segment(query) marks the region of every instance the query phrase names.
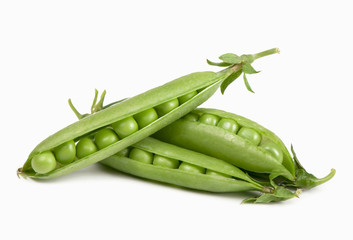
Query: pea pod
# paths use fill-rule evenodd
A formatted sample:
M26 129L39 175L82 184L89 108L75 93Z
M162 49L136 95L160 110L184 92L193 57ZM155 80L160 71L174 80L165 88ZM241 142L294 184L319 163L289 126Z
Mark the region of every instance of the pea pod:
M296 157L294 161L281 139L269 130L258 124L248 119L235 114L215 109L196 109L183 118L178 120L159 131L152 136L157 139L209 155L226 161L240 168L250 172L263 173L270 174L270 181L280 176L285 178L289 185L296 187L309 188L316 186L332 178L335 173L334 169L326 178L318 179L310 175L302 168L298 171L300 164Z
M284 188L278 188L274 189L271 187L265 186L254 180L238 168L222 160L170 144L148 137L132 146L129 152L125 151L109 157L101 162L102 164L132 175L161 182L180 186L193 189L211 192L229 192L252 191L259 191L263 193L259 198L253 198L244 200L244 202L259 202L282 201L297 196L298 192L294 193ZM160 159L173 164L162 164Z
M249 66L255 59L272 54L278 53L278 49L272 49L252 55L243 55L241 61L225 61L227 68L217 73L208 71L192 73L126 100L112 105L109 108L103 109L104 94L100 101L96 104L97 94L92 107L93 115L82 115L71 105L76 114L80 120L55 133L44 140L33 149L23 167L18 170L18 174L26 177L47 179L61 176L75 171L102 160L149 136L164 127L183 116L205 101L214 94L220 86L223 92L230 83L235 80L234 73L248 73ZM76 159L73 161L60 161L68 164L62 164L58 160L54 165L52 155L47 152L54 152L72 140L76 142ZM126 126L134 126L128 131L116 131L116 136L112 136L111 128L126 119L132 119L131 123L123 125ZM46 166L45 168L39 168L37 162ZM181 104L175 104L179 98L182 98ZM98 139L104 143L97 144ZM39 159L38 161L32 162L32 159ZM157 115L156 108L160 114L161 115ZM105 131L104 135L99 131ZM105 134L111 134L107 138ZM122 132L124 136L119 136ZM172 106L168 103L173 102ZM110 130L103 130L107 128Z

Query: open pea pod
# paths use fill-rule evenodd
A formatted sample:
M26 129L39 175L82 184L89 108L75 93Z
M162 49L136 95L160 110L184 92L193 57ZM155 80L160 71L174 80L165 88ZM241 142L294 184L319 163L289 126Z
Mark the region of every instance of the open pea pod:
M255 54L243 56L242 61L226 61L227 68L219 72L196 72L179 78L119 103L114 104L104 110L99 102L96 109L92 109L95 114L87 115L81 115L76 111L80 120L55 133L44 140L33 149L23 167L17 170L19 175L26 177L47 179L58 177L75 171L102 160L147 137L188 113L212 96L218 88L222 86L222 92L234 79L234 72L243 72L243 66L248 65L258 58L279 52L277 48Z
M254 172L279 174L289 179L294 180L295 175L293 163L287 153L286 149L282 147L280 140L270 131L251 121L234 114L215 109L197 109L184 118L178 120L159 131L153 135L155 138L183 147L225 160L245 170Z
M157 139L209 155L226 161L240 168L250 172L269 174L270 181L278 177L282 177L286 178L287 185L303 188L310 188L320 184L332 178L334 174L334 170L326 177L322 179L317 179L312 175L307 173L302 167L296 157L294 161L281 139L269 130L253 121L238 115L215 109L196 109L189 114L164 128L153 135Z
M276 188L265 186L252 179L240 169L222 160L170 144L148 137L117 154L109 157L99 163L126 173L143 178L193 189L211 192L229 192L258 191L264 194L257 197L244 200L244 203L263 203L286 200L297 196L299 192L292 192L284 188Z

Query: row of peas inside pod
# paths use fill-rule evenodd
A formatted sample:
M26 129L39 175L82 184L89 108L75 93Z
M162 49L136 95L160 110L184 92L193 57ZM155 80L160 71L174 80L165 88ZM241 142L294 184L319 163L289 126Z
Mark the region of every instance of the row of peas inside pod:
M264 177L274 185L276 181L289 186L308 189L314 187L327 181L333 177L335 173L334 169L325 177L320 179L309 173L305 170L299 162L293 150L293 158L280 138L271 131L251 120L235 114L216 109L196 109L189 114L167 126L152 136L158 139L182 147L199 152L224 160L246 171L251 175Z
M204 167L193 164L179 160L167 157L150 152L136 147L132 147L131 150L127 149L121 152L120 155L127 157L130 159L138 161L144 163L171 169L177 169L188 172L195 173L210 175L216 176L220 177L231 178L231 176L226 174L209 169L204 168Z
M68 141L55 148L52 150L45 151L34 156L31 162L31 166L36 173L45 174L50 172L57 168L71 163L76 160L86 157L117 142L121 139L125 138L135 133L139 130L147 126L158 119L192 98L197 95L198 91L192 91L192 92L159 105L153 108L150 108L132 116L122 119L85 136L77 139Z
M249 142L255 146L258 146L269 152L278 162L282 163L283 159L283 154L280 146L269 140L270 139L265 140L259 132L254 129L245 126L241 126L234 120L230 118L223 118L214 114L204 113L200 116L195 113L191 113L182 118L189 121L199 122L199 123L218 127L222 129L240 137Z
M255 181L238 168L222 160L208 156L204 154L193 151L160 141L153 138L149 137L112 156L105 159L101 163L120 171L144 178L194 189L212 192L233 192L253 190L267 193L274 194L275 190L271 187L263 185Z
M212 191L235 191L258 190L265 193L259 198L261 202L277 201L288 199L296 195L285 187L313 187L326 181L334 176L334 170L326 178L318 179L306 172L299 162L294 152L292 158L284 144L275 134L254 122L240 116L214 109L198 109L186 115L213 95L219 87L223 93L228 86L242 74L246 88L252 91L245 74L258 73L250 64L256 59L279 52L277 48L255 54L238 56L234 54L220 55L221 63L208 61L209 64L226 68L219 72L196 72L174 80L166 84L120 102L116 102L103 107L103 100L96 107L94 99L91 114L82 115L70 104L79 120L45 139L33 149L23 167L17 173L25 177L46 179L58 177L99 162L134 175L191 188ZM151 136L163 141L151 143L150 140L142 149L138 145L139 141L143 142ZM172 151L162 154L155 149L162 149L164 143L175 147ZM252 173L265 174L265 181L253 180ZM172 152L180 153L186 150L191 151L186 154L168 156ZM285 179L285 185L278 186L277 178ZM115 154L123 150L129 155ZM185 158L192 156L201 161ZM154 151L147 149L152 143ZM212 158L206 165L203 160ZM233 166L231 174L228 166ZM259 201L251 199L250 203ZM263 186L271 183L270 187ZM201 158L197 153L204 155Z
M233 81L243 73L245 85L249 91L251 90L245 74L252 74L257 73L251 65L256 59L280 52L276 48L254 54L246 54L239 56L235 54L225 54L219 57L223 61L219 63L208 61L209 64L226 68L218 72L207 71L199 72L195 72L181 77L128 99L105 108L104 109L102 104L94 107L95 111L90 114L81 115L72 106L72 108L80 120L60 130L46 138L33 149L23 166L18 169L17 173L24 177L47 179L59 177L73 172L98 162L149 136L188 113L204 102L214 94L219 87L223 93ZM84 150L81 156L80 145L78 141L85 137L89 137L93 141L95 145L100 145L95 142L95 133L102 128L113 128L112 124L125 118L133 119L137 122L140 128L132 134L115 142L107 147L101 149L97 146L98 151L81 158L78 157L86 155ZM55 158L55 150L61 145L74 139L77 152L74 160L66 165L58 164ZM145 127L143 121L138 121L139 114L152 108L157 112L157 119ZM91 147L87 147L89 153L94 151L94 145L88 140L84 141ZM197 94L190 99L183 103L182 97L189 95ZM167 108L177 106L176 108L169 112ZM119 132L114 131L119 139ZM106 130L105 133L112 132Z
M238 167L249 171L265 173L279 172L290 179L294 178L293 170L294 166L286 168L284 164L291 166L288 162L292 161L289 155L285 155L287 152L283 149L279 139L264 132L263 129L253 125L250 121L245 121L218 110L200 109L193 112L178 120L159 131L153 135L155 138L192 150L208 154L208 155L222 159L231 163ZM183 135L183 130L189 133Z
M298 191L293 192L283 187L274 187L262 182L256 181L240 169L231 164L219 159L200 153L193 151L149 137L118 153L103 160L99 163L126 173L143 178L188 188L193 189L211 192L229 192L254 191L261 194L244 200L243 203L263 203L286 200L298 196Z

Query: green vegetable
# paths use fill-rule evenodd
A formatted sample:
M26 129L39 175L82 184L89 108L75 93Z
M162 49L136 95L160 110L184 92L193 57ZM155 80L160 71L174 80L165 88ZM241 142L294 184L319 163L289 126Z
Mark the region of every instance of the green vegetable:
M239 116L214 109L198 109L190 113L199 115L199 119L197 122L180 119L162 129L153 135L157 139L182 147L221 159L231 163L240 168L250 171L264 173L274 173L279 174L293 181L295 176L294 170L294 166L288 153L286 156L286 166L276 159L270 149L271 145L266 144L266 148L262 148L261 141L268 142L281 146L280 139L273 134L258 125L253 124L253 122L247 119L239 117ZM233 121L240 128L237 133L221 127L217 125L215 120L211 125L209 121L201 121L204 119L218 119L219 123L224 119Z
M156 120L158 119L158 115L155 109L153 108L149 108L151 109L148 109L136 114L134 117L136 120L138 124L139 128L143 128L150 124Z
M76 147L77 157L78 158L80 159L90 155L98 151L97 147L93 141L93 140L87 137L86 137L79 140Z
M181 119L184 119L190 121L196 121L194 122L198 121L199 117L197 114L190 113L188 114Z
M169 168L175 169L179 167L179 161L175 159L173 159L166 157L158 155L154 155L153 165Z
M55 157L53 153L49 151L45 151L37 155L32 159L31 164L32 167L36 172L41 173L46 173L51 171L55 169L56 165L56 162Z
M117 133L120 138L124 138L138 131L139 129L138 123L136 121L133 117L128 117L124 119L123 119L112 124L112 127L116 133Z
M155 108L158 114L158 116L162 116L166 114L179 106L179 102L177 98L175 99L173 99L167 102L157 106Z
M103 129L98 131L95 135L95 142L99 150L107 147L110 145L111 145L119 140L117 136L114 131L109 128L103 128Z
M133 145L129 157L119 154L113 155L102 161L100 163L131 175L193 189L211 192L225 192L258 191L264 193L257 198L252 198L244 200L245 203L253 202L257 203L286 200L297 196L300 191L293 192L282 187L272 187L254 180L238 168L222 160L156 140L156 139L149 137ZM153 165L150 160L154 158Z
M220 177L230 178L231 176L220 172L214 171L210 169L207 169L206 172L207 175L210 175Z
M328 176L322 179L318 179L311 174L308 174L300 164L295 155L293 149L293 158L279 137L269 130L254 122L238 115L215 109L196 109L184 117L167 126L153 135L157 139L185 148L205 154L228 162L236 166L249 172L249 174L257 173L266 174L267 181L271 181L274 185L280 182L284 185L300 188L311 188L328 180L334 176L336 170L332 170ZM217 127L214 123L217 121L205 120L202 119L218 119ZM276 183L272 180L277 179Z
M147 137L185 115L213 95L216 90L221 86L222 93L233 80L234 73L242 73L244 66L250 65L255 59L272 54L278 53L278 49L272 49L267 51L252 55L241 55L241 61L236 63L226 62L227 68L217 73L213 72L196 72L182 77L163 85L131 98L109 105L109 107L103 107L103 103L105 92L103 92L101 99L97 103L97 90L91 109L91 115L87 114L80 114L73 106L70 99L69 103L72 109L80 120L55 133L44 140L34 148L22 168L18 169L18 174L25 177L40 178L45 179L58 177L70 173L100 161ZM41 167L33 168L31 162L36 156L48 151L53 152L61 145L69 141L73 141L77 142L76 151L77 158L71 162L53 169L45 168L47 171L35 171ZM109 137L101 136L100 130L112 127L119 136L120 134L122 139L118 140L110 133ZM138 125L137 131L136 126L132 121L132 117ZM129 122L125 125L121 123ZM104 130L106 134L108 130Z
M244 127L243 127L238 131L237 135L245 139L246 139L252 143L253 145L258 146L260 144L261 140L261 135L255 130L250 128Z
M200 166L199 166L185 162L184 162L180 164L179 168L180 170L189 172L196 173L204 174L206 169Z
M237 122L231 119L223 118L218 122L217 126L225 130L236 134L239 130L240 128L239 124L235 123Z
M149 152L136 148L132 149L129 155L129 158L143 163L150 164L153 162L153 154Z
M179 102L179 104L182 104L186 102L192 98L193 97L197 95L197 91L193 91L189 93L178 98Z
M56 161L62 164L68 164L74 161L76 156L76 148L75 143L73 140L69 140L71 141L66 142L54 149L54 152Z
M204 124L216 126L219 120L219 117L211 114L204 114L199 118L199 122Z

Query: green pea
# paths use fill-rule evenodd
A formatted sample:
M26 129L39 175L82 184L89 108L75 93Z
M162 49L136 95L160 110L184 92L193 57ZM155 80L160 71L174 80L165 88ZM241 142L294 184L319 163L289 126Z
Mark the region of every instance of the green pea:
M175 169L179 167L179 161L175 159L170 158L158 155L156 155L154 156L153 165L169 168Z
M231 119L223 118L218 122L217 126L221 128L226 130L227 131L234 133L237 133L240 127L240 125L235 121Z
M126 118L116 122L112 124L112 127L116 133L117 133L120 138L124 138L138 131L138 125L134 118L132 116L127 118Z
M261 136L258 132L254 130L249 128L244 127L240 129L237 135L243 138L248 140L254 144L258 146L261 141L262 137Z
M130 152L130 149L128 148L126 148L121 151L115 154L116 155L120 157L128 157Z
M204 114L200 117L199 122L204 124L216 126L220 118L217 116L212 114L208 114L206 113Z
M220 177L231 178L231 176L220 172L214 171L210 169L207 169L206 171L206 175L210 175Z
M93 140L87 137L80 139L76 146L76 154L79 159L82 158L83 158L97 151L98 150L97 147L93 141Z
M182 162L179 167L179 169L185 171L195 173L201 173L201 174L205 173L205 168L192 164L184 162Z
M283 159L283 153L280 147L276 144L272 142L268 142L259 146L261 147L267 151L273 156L275 157L278 162L282 163Z
M56 148L55 147L54 152L56 160L57 161L62 164L68 164L74 161L76 156L76 148L74 140L71 140L67 142L62 144Z
M177 99L179 99L179 103L180 105L186 102L196 95L197 95L198 92L197 91L193 91L189 93L182 96Z
M54 154L50 151L46 151L44 152L43 152L34 156L31 161L31 166L36 173L44 174L49 172L55 169L56 167L56 160Z
M168 113L179 106L179 102L177 98L172 100L171 100L167 102L161 104L155 107L155 109L157 112L158 116L160 116L160 117Z
M148 109L135 115L134 118L137 122L140 129L141 128L145 127L151 123L158 119L158 115L155 109L151 108L149 109Z
M106 128L99 130L95 135L95 142L98 148L98 149L102 149L118 141L119 140L118 137L112 129L108 128Z
M183 117L183 119L188 121L197 122L199 118L199 115L194 113L190 113L186 115Z
M130 153L128 157L134 160L148 164L151 164L153 161L153 154L149 152L136 148L133 148Z

